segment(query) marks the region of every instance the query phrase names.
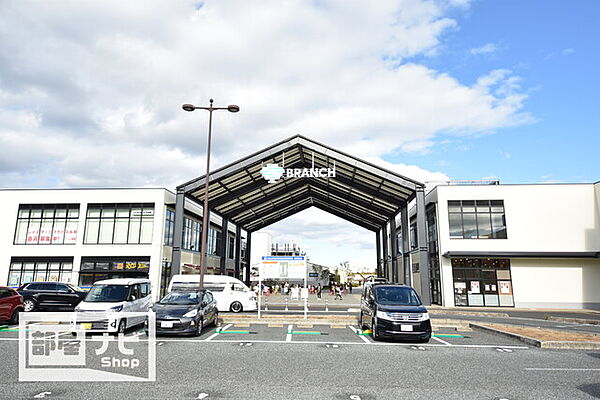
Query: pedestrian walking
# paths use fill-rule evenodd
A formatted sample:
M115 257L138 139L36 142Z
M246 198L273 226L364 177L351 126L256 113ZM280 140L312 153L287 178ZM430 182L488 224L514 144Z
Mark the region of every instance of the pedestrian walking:
M316 294L318 299L321 299L322 288L320 283L319 283L316 288L316 290L315 288Z
M337 300L339 296L339 300L343 300L342 297L342 291L341 286L336 286L335 288L335 292L336 294L334 300Z

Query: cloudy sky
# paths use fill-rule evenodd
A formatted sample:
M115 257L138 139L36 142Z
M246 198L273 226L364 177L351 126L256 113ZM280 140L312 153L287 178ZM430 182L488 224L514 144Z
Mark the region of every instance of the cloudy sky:
M241 113L215 115L212 166L218 167L298 132L421 181L493 178L509 183L532 182L588 182L600 179L598 152L599 29L594 17L600 10L600 4L594 0L571 2L537 0L471 1L467 0L311 1L51 1L14 1L0 3L0 185L4 187L109 187L154 186L171 188L203 173L207 114L182 112L181 103L205 103L212 96L218 105L239 104ZM294 239L309 250L313 261L332 264L348 260L357 264L374 263L373 234L322 213L309 210L269 228L279 241Z

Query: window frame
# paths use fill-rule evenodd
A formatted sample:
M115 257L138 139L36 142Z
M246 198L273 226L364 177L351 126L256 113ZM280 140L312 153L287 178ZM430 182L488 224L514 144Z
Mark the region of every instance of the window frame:
M448 234L450 239L491 239L495 240L508 239L506 219L506 209L504 205L504 200L490 200L483 199L479 200L447 200L448 227ZM494 217L501 218L503 225L499 226L495 230ZM470 221L467 226L472 226L475 228L467 230L465 224L466 217ZM455 234L461 232L460 236ZM483 231L484 227L488 230ZM460 221L458 226L457 221ZM480 230L480 223L482 226ZM502 211L499 211L500 207ZM486 232L490 233L484 234Z
M152 244L152 239L154 232L154 221L156 209L155 203L95 203L88 204L85 219L85 228L83 242L84 245L147 245ZM124 221L127 221L126 240L116 242L115 239L118 230ZM151 231L149 235L149 241L143 241L144 233L144 227L149 223ZM103 237L102 232L107 228L110 235L110 241ZM127 216L120 215L119 211L127 210ZM133 213L139 210L139 216ZM151 211L151 214L145 214Z
M80 203L54 203L52 204L19 204L13 238L13 245L76 245L79 232ZM30 228L33 223L37 223L37 239L34 244L28 241ZM73 223L76 222L75 237L66 243L67 235L67 227ZM44 225L50 223L49 233L48 240L42 240L41 230ZM55 227L62 222L62 236L55 236ZM20 229L25 220L23 241L19 240L19 235ZM39 215L34 215L33 211L40 211ZM64 211L64 215L60 215L56 212ZM51 216L47 215L51 212Z

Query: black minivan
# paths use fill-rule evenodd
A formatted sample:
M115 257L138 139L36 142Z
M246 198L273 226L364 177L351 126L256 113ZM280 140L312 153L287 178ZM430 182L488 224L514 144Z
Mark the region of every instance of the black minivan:
M408 339L426 343L431 339L432 329L428 313L414 289L405 285L386 283L367 283L364 287L361 303L360 324L362 328L368 328L372 330L372 336L375 341L385 337Z

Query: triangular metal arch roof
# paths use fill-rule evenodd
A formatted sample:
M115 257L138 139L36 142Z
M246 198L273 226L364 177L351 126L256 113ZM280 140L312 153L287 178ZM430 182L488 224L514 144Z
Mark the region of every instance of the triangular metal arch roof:
M372 231L376 231L397 214L399 208L413 199L417 190L425 188L423 184L300 135L296 135L211 172L209 184L209 208L249 231L254 231L312 206L322 209ZM325 168L335 164L337 177L325 178L284 178L270 184L259 174L262 165L272 163L291 168L307 168L314 164L315 168ZM177 186L177 191L198 200L202 199L204 193L205 175Z

